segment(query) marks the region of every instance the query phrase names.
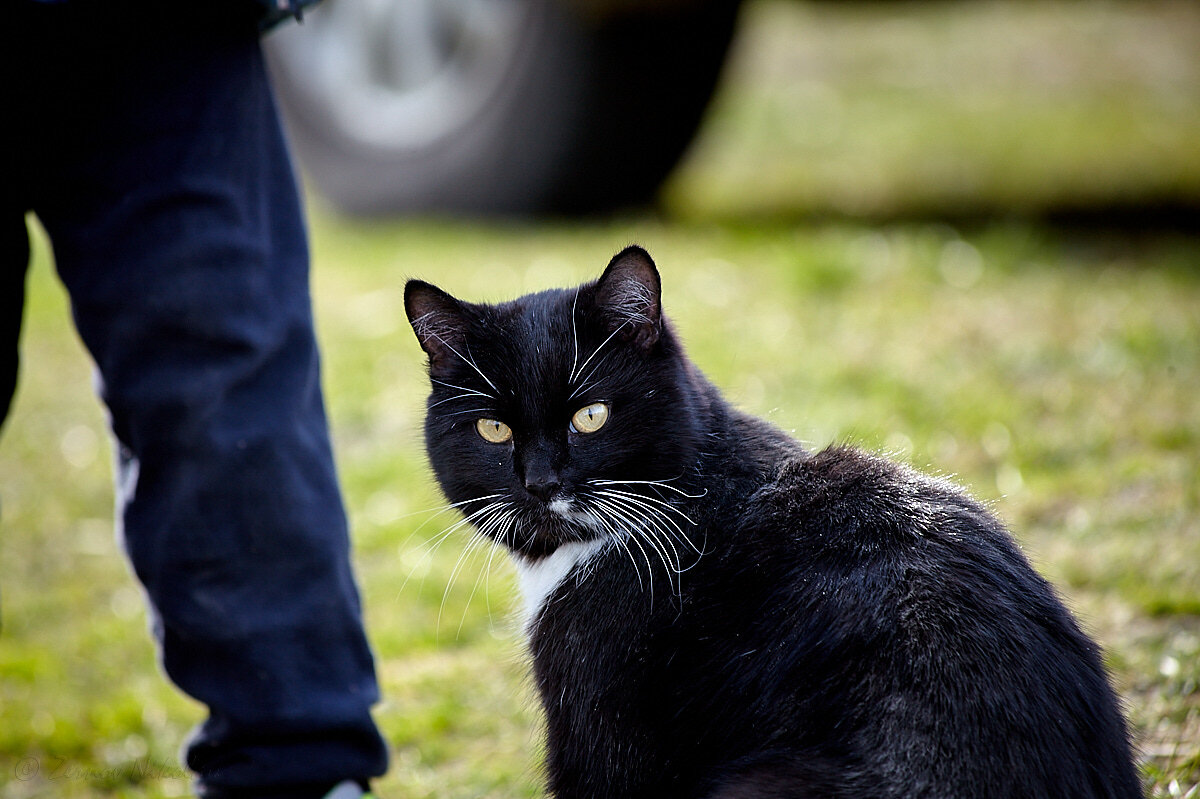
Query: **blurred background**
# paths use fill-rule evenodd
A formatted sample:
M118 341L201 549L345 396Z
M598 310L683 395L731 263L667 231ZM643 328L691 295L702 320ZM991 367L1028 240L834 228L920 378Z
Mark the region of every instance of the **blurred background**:
M406 3L329 0L303 25L285 27L268 41L278 85L300 158L318 190L348 214L398 213L575 214L659 205L675 215L733 218L844 216L889 219L920 215L957 219L1020 215L1068 219L1090 216L1114 223L1195 222L1200 203L1200 152L1196 133L1200 75L1194 2L740 2L736 0L414 0Z
M390 798L540 796L538 718L513 614L518 605L506 557L469 543L433 487L422 452L423 356L404 320L402 283L419 276L462 296L491 301L593 278L625 243L648 246L663 273L664 303L699 366L740 406L766 417L814 447L850 441L961 482L1008 522L1028 555L1102 644L1133 723L1150 797L1200 797L1200 27L1200 6L1191 0L973 0L866 2L561 0L332 1L267 38L272 65L310 198L314 292L333 434L356 543L356 561L385 697L376 715L393 749L393 768L377 792ZM0 798L186 796L175 753L202 710L168 686L156 667L140 594L113 540L109 435L45 240L31 217L35 238L21 387L0 443L4 628L0 632Z

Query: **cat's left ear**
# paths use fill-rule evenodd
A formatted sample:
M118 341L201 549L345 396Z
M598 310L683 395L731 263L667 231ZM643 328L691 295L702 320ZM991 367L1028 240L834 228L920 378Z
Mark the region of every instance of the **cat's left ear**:
M627 337L645 350L649 350L660 338L662 330L661 295L661 280L654 262L645 250L635 245L625 248L612 259L596 285L596 302L608 321L611 330L628 329Z
M431 374L443 373L462 350L466 327L464 307L458 300L435 286L420 280L409 280L405 287L404 298L406 315L422 347L429 356Z

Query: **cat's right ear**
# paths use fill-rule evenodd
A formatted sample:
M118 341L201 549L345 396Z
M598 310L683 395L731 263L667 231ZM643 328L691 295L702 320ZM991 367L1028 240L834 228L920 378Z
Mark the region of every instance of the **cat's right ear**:
M420 280L409 280L405 287L404 300L407 317L421 346L429 356L431 374L444 373L462 350L466 324L463 306L459 301L435 286Z
M662 333L661 282L657 268L648 253L639 246L631 245L615 255L595 286L597 304L607 318L611 329L623 331L627 338L647 351L658 341Z

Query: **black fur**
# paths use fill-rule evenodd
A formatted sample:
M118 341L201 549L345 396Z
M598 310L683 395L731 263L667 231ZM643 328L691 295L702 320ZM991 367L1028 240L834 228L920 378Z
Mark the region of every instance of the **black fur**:
M430 460L447 497L526 564L549 556L566 543L619 538L560 582L528 623L534 670L546 714L548 787L556 797L706 797L710 799L884 797L1055 799L1141 796L1125 726L1096 649L995 518L953 486L847 447L811 453L776 429L730 408L688 360L660 309L658 273L646 252L630 247L615 257L600 280L574 290L547 291L495 306L465 304L418 280L406 286L406 310L429 358L433 383L426 429ZM582 435L571 426L572 413L591 402L607 402L612 416L598 432ZM511 442L490 444L473 427L481 416L510 426ZM599 525L562 512L564 506L603 516L614 504L624 512ZM531 494L532 476L555 489L547 496Z

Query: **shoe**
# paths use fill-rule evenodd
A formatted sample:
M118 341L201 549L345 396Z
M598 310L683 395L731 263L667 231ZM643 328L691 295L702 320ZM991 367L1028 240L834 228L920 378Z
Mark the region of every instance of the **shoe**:
M366 790L357 782L350 780L346 780L333 787L325 796L324 799L374 799L373 794Z

